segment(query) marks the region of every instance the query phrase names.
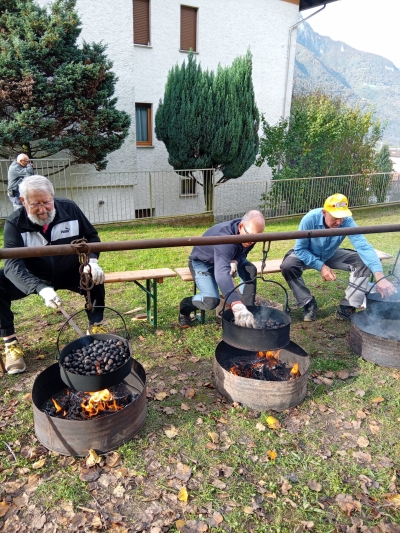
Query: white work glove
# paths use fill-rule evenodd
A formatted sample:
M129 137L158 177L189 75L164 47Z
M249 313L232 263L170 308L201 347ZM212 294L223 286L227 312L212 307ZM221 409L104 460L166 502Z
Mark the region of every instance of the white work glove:
M237 266L238 265L237 261L233 260L230 263L230 269L231 269L229 274L234 278L238 275Z
M256 322L254 316L247 308L244 304L240 303L234 303L231 308L234 315L235 323L236 325L251 328L256 328Z
M92 257L89 261L89 265L85 266L83 270L86 274L91 272L92 278L95 285L103 284L105 279L105 275L103 270L102 269L98 264L98 260Z
M39 291L39 295L44 299L45 303L46 306L52 308L57 309L59 304L60 306L62 303L61 299L59 297L52 287L45 287Z

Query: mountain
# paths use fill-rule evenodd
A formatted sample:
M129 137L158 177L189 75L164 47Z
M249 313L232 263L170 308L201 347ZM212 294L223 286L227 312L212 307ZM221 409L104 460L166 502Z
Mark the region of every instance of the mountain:
M375 117L388 124L382 140L392 146L400 147L400 70L389 60L381 56L357 50L340 41L335 41L328 37L320 35L314 31L308 23L304 23L298 27L294 81L296 88L321 88L328 92L341 95L352 105L358 103L361 107L372 105L375 109Z

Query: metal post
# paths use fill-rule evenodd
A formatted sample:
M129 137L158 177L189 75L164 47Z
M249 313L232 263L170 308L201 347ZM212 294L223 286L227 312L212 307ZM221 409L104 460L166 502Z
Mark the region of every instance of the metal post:
M152 199L152 181L151 174L149 171L149 187L150 205L150 214L151 218L153 216Z
M264 208L264 220L266 217L266 212L267 198L269 186L268 179L266 181L265 193Z

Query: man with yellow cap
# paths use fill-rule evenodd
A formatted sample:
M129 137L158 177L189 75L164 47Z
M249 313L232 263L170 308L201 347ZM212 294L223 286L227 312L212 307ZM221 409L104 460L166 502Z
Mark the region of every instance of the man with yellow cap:
M282 274L293 292L298 307L303 309L303 320L307 322L316 320L318 307L315 299L305 284L302 274L305 269L315 269L320 271L323 281L333 281L337 278L332 269L350 271L350 283L336 313L336 317L343 320L348 320L363 303L369 277L373 273L377 282L376 289L384 298L396 292L394 286L385 278L380 261L374 249L363 235L348 235L349 239L356 250L338 248L346 236L339 236L299 239L296 240L295 247L287 252L281 266ZM336 228L357 227L348 206L348 199L343 194L335 194L326 199L324 207L311 210L302 218L298 230L314 230ZM358 290L354 285L359 286L362 290Z

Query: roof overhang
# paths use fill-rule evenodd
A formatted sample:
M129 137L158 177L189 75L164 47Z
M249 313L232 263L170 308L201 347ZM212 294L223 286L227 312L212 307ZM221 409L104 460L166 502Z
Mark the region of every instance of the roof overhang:
M325 5L323 4L328 4L338 0L300 0L299 9L299 11L302 11L311 8L319 7Z

